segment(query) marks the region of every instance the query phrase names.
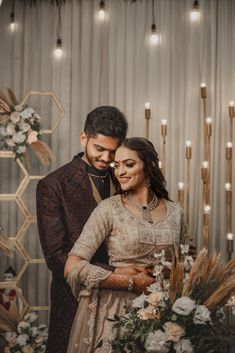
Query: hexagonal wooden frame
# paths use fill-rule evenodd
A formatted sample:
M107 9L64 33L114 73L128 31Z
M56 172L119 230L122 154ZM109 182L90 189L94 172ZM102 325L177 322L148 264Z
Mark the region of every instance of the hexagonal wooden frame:
M20 104L22 105L26 104L27 101L31 95L48 96L50 96L55 103L60 113L56 120L51 129L41 129L41 132L44 134L52 134L56 129L60 123L63 118L64 114L64 110L59 101L53 92L34 91L31 91L27 93Z
M7 201L15 201L18 207L22 212L24 217L24 221L14 238L10 238L14 241L15 247L23 259L24 262L22 267L17 275L13 281L5 282L0 282L0 288L11 288L18 289L17 284L25 271L26 271L30 263L36 263L40 264L45 263L45 260L41 258L35 259L31 258L21 241L26 231L31 223L35 223L37 220L35 216L31 215L29 211L23 201L21 196L26 189L29 184L30 180L36 179L40 179L44 176L36 175L30 175L20 160L17 159L16 162L21 169L24 175L23 179L20 183L17 189L15 194L0 194L0 200ZM56 129L64 116L64 110L59 101L53 92L33 91L29 91L26 95L20 104L25 104L31 95L50 96L54 101L59 111L59 114L55 122L50 129L41 129L42 133L47 134L52 134ZM33 306L28 303L25 297L21 293L20 296L25 306L24 315L28 312L33 310L36 311L44 311L49 310L49 306ZM0 151L0 158L15 158L14 152L9 151Z

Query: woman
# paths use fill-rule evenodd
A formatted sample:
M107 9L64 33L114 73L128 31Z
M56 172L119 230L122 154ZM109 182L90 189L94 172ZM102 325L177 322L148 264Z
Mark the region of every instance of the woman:
M79 302L78 309L71 332L68 353L107 353L112 351L109 341L112 335L112 323L106 318L112 318L114 314L123 315L126 302L131 300L144 291L154 280L149 273L148 268L154 265L154 254L164 249L169 253L173 252L175 247L184 242L187 230L182 209L176 204L169 200L168 192L165 187L165 180L159 168L158 155L151 142L143 138L129 138L124 140L115 153L115 175L120 185L120 194L114 196L101 202L91 215L84 228L82 233L72 249L65 266L65 276ZM143 268L138 275L119 275L90 264L90 259L103 240L106 241L110 262L115 267L123 267L131 265Z

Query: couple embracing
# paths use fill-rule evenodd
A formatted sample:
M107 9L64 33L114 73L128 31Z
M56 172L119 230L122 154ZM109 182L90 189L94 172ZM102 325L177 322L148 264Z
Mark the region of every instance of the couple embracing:
M39 182L37 189L37 210L39 234L46 262L52 273L51 294L51 307L47 353L107 353L112 352L110 341L112 334L112 322L106 319L115 315L124 315L124 304L147 290L147 287L155 281L150 270L154 265L154 254L163 248L170 257L180 243L184 243L187 233L187 228L181 207L170 200L163 175L159 167L158 155L151 142L143 138L126 138L127 124L125 117L116 107L104 106L95 109L88 114L80 140L85 152L79 154L69 163L53 172ZM112 161L113 168L109 168Z

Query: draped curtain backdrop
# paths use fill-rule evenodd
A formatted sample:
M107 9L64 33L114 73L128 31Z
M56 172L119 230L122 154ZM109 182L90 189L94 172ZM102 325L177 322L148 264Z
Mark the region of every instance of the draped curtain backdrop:
M45 174L69 161L73 155L80 151L79 135L82 130L87 113L98 105L114 105L124 112L129 122L129 136L145 136L144 103L151 102L150 139L154 144L161 157L161 119L167 119L168 124L167 147L167 171L166 178L171 198L177 201L177 189L179 181L184 181L185 150L185 140L192 140L192 155L190 175L190 210L189 214L190 232L199 248L203 246L202 229L202 197L201 164L203 160L203 116L202 101L200 97L200 82L206 82L208 97L208 116L213 117L212 154L211 162L212 180L211 195L212 221L211 247L221 250L226 259L226 208L225 193L226 171L225 146L228 139L228 102L235 99L235 0L200 0L201 19L199 23L190 22L189 15L192 5L192 0L155 0L155 14L157 30L161 33L161 44L153 48L148 41L152 20L152 0L135 1L110 0L106 1L107 19L103 22L98 20L97 13L100 1L92 0L69 0L61 9L62 28L61 35L64 54L61 60L56 60L53 54L56 43L56 30L58 9L49 2L40 1L36 7L27 6L21 1L15 1L15 14L17 29L13 34L9 30L11 2L4 0L0 10L0 88L5 91L9 86L20 99L29 91L34 90L51 91L55 93L65 110L65 116L58 128L52 136L45 136L45 141L50 143L56 159L48 169L40 167L37 162L31 174ZM35 305L48 305L48 270L29 271L22 279L24 295ZM17 172L11 163L5 168L1 168L1 193L5 193L6 188L13 188ZM12 209L1 208L0 223L4 223L6 233L20 221ZM41 256L36 227L34 224L28 231L26 243L33 253L32 257ZM24 194L25 202L31 203L35 208L35 184ZM1 271L7 266L7 259L0 255ZM50 112L43 100L39 100L39 109ZM235 206L233 201L233 221L235 218ZM47 126L48 122L44 119L41 124Z

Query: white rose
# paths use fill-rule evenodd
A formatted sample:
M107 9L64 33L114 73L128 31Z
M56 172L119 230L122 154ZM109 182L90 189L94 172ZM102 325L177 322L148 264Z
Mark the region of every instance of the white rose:
M14 134L16 130L15 129L15 124L11 123L8 123L6 127L6 131L8 135L13 135Z
M17 327L17 331L20 333L21 333L25 330L29 329L30 328L30 324L29 323L25 321L21 321L18 325Z
M34 114L34 109L30 108L25 108L20 114L21 117L25 119L27 119L31 117L32 117L33 112Z
M26 135L21 131L16 132L13 136L13 139L15 143L20 144L24 142L26 138Z
M170 340L174 342L178 342L181 337L185 334L185 330L181 326L176 323L170 322L171 321L164 323L164 329L166 334L168 338L168 340Z
M31 127L30 124L26 123L23 123L20 128L23 132L25 132L29 131Z
M211 322L210 313L210 311L205 307L207 306L201 305L197 305L194 315L193 322L196 324L205 324L207 322Z
M27 143L30 144L35 143L38 139L38 132L33 130L28 134Z
M162 293L160 292L153 292L152 294L151 292L147 298L147 300L150 304L154 305L157 305L161 302L162 298Z
M5 140L5 142L8 146L13 147L16 145L14 141L12 141L14 140L9 138Z
M30 331L32 335L32 337L36 337L38 333L38 328L36 327L31 327Z
M194 353L194 350L192 345L189 339L183 339L178 342L174 344L174 347L176 351L176 353Z
M0 129L0 135L4 137L7 136L6 128L3 126L1 126Z
M17 332L5 332L4 335L5 339L9 342L12 338L17 336L16 333Z
M167 338L166 334L162 331L161 330L157 330L157 331L152 332L147 336L145 344L145 349L146 347L147 352L160 353L165 353L169 352L169 343L167 343Z
M14 107L15 111L20 112L23 110L23 106L21 105L17 105L15 106Z
M19 123L20 117L20 116L19 112L15 111L13 112L12 112L10 116L10 119L15 125L18 121Z
M18 345L17 338L17 336L13 336L8 342L10 347L14 347L14 346Z
M30 312L32 313L29 313L24 316L24 320L31 323L35 322L38 317L38 315L34 312Z
M21 347L26 345L26 344L29 339L29 338L27 334L22 334L18 336L17 341L18 343Z
M141 308L137 313L137 314L141 320L158 319L160 319L160 312L154 308L151 308L150 306L147 308Z
M145 300L146 302L147 296L147 295L142 294L136 298L132 301L132 307L135 308L142 308L144 305Z
M194 301L188 297L184 296L178 299L177 299L173 305L172 310L178 314L185 316L189 315L195 307L195 301Z

